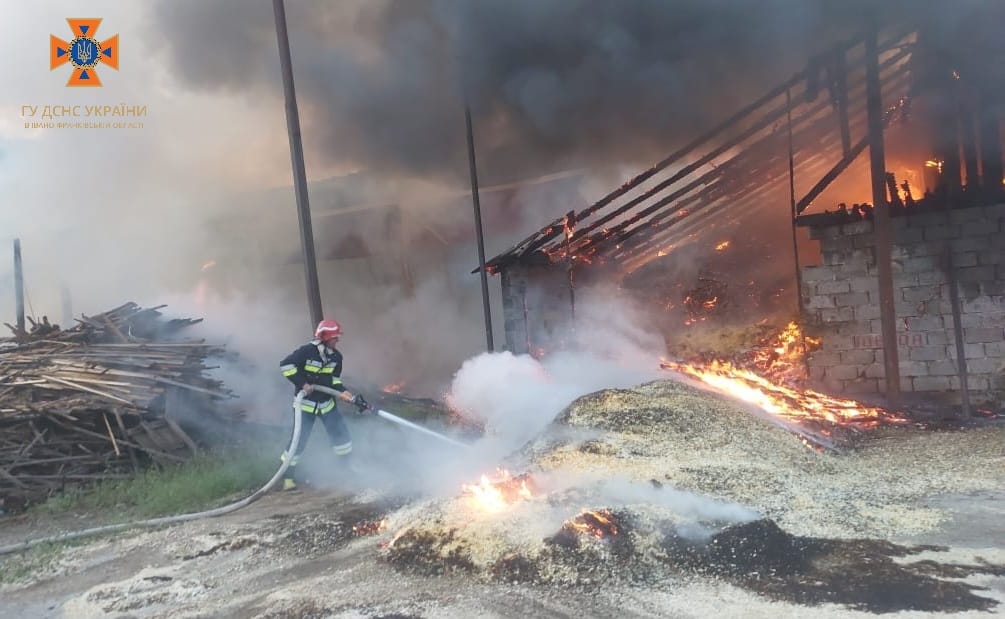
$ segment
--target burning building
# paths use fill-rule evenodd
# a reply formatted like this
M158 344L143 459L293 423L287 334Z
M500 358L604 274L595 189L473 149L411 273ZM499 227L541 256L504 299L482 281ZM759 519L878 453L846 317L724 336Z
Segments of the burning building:
M727 286L702 270L695 288L674 281L681 262L710 263L716 255L748 248L748 258L733 263L751 288L735 306L753 316L757 295L775 297L774 311L786 305L823 344L806 362L813 383L832 392L900 396L900 392L948 392L954 400L1001 401L1005 355L1002 254L1003 216L1001 96L993 86L1000 46L985 32L985 42L955 48L932 26L899 24L864 33L811 58L803 70L583 210L571 211L486 263L488 272L501 275L506 339L510 351L531 353L563 347L574 332L577 290L598 282L617 283L621 292L650 302L655 312L676 305L689 312L685 326L711 316L730 301ZM790 257L784 284L773 288L748 273L766 270L777 255ZM755 238L763 228L776 231L767 243ZM806 267L809 255L824 263Z

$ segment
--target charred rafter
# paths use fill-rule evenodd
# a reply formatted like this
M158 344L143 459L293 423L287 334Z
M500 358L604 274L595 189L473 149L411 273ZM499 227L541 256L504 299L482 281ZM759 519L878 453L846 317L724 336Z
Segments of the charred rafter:
M787 159L781 156L779 125L791 111L795 144L799 149L830 142L826 127L837 136L840 155L851 154L850 136L864 115L864 106L850 104L862 100L864 55L857 52L864 40L858 36L813 59L807 68L717 126L575 215L578 226L570 232L563 216L490 261L486 267L494 271L510 262L532 259L556 261L614 262L625 253L620 246L630 238L652 244L665 227L691 218L697 210L717 211L750 201L749 196L762 191L751 169L772 181L784 177L773 168L786 166ZM901 31L886 37L881 49L884 88L893 92L908 80L902 79L909 69L912 33ZM831 98L818 101L810 81L824 67L830 71ZM822 167L818 154L813 153L801 158L800 171ZM794 90L790 103L779 104L778 97ZM660 181L661 172L674 170L674 165L685 164ZM654 186L647 188L643 184L659 180ZM716 169L703 171L709 165Z

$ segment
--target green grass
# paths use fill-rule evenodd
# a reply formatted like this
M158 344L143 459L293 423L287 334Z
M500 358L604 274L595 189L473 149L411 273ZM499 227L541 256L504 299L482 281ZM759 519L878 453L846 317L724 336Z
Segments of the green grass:
M130 479L106 481L87 488L68 491L32 508L31 514L40 518L70 514L93 517L79 520L81 528L205 510L225 504L257 489L269 479L279 465L278 453L281 447L269 444L234 448L203 454L179 465L150 469ZM0 558L0 583L12 583L24 580L55 565L67 548L88 543L100 536L42 544L23 553Z
M203 454L179 465L150 469L130 479L106 481L85 489L70 491L52 498L32 509L37 514L83 513L97 515L102 522L110 523L197 511L218 506L238 494L256 489L266 481L280 464L277 455L281 449L275 446L255 446Z
M27 551L17 554L0 557L0 584L8 584L26 580L36 573L52 568L62 556L65 550L73 546L83 545L87 540L69 540L67 541L41 544Z

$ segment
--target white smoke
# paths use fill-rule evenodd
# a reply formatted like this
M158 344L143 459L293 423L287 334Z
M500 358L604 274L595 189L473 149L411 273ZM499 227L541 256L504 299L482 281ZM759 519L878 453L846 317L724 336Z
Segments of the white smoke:
M537 435L563 410L577 398L604 389L629 387L659 378L658 362L662 343L661 339L646 334L634 309L627 303L598 290L580 295L583 300L577 305L576 330L571 350L554 352L540 361L528 355L515 355L509 352L484 353L466 361L454 377L450 392L450 403L465 415L484 424L487 434L480 447L500 457L517 449Z
M757 519L762 516L757 512L738 504L710 498L690 492L667 487L657 487L651 484L635 482L627 479L607 479L599 484L597 491L606 502L613 505L623 505L642 504L662 507L672 512L683 520L693 522L747 522Z

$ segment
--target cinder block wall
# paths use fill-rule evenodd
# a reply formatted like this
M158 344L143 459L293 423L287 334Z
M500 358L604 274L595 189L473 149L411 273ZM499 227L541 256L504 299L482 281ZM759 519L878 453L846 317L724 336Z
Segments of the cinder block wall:
M1005 205L916 214L892 219L894 245L892 250L896 317L902 391L938 394L947 401L958 402L960 386L948 279L942 257L950 251L960 295L964 349L972 402L1005 403ZM809 357L811 381L830 392L852 394L881 393L886 389L872 220L810 229L811 237L821 242L822 265L802 268L802 291L806 332L823 337L823 347Z
M502 269L501 278L504 324L507 349L515 354L536 354L541 351L561 348L567 337L572 324L572 308L567 270L548 264L514 264Z

